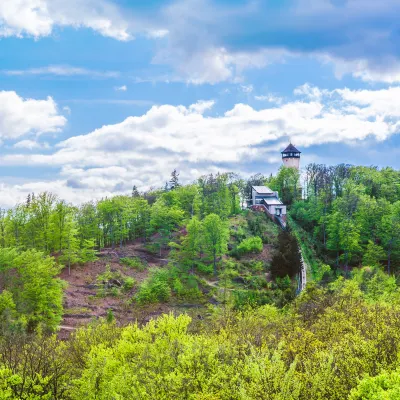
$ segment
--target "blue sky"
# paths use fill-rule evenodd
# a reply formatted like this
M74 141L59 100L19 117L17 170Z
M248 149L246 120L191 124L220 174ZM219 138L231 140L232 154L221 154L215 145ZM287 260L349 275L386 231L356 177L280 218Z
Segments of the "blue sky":
M302 151L302 163L344 163L400 167L400 43L399 2L395 0L190 0L173 1L93 0L17 0L0 3L0 207L10 207L29 193L50 190L74 203L114 194L129 193L133 184L145 189L162 185L176 167L183 181L190 182L204 173L234 171L246 176L258 172L275 173L281 164L280 152L291 139Z

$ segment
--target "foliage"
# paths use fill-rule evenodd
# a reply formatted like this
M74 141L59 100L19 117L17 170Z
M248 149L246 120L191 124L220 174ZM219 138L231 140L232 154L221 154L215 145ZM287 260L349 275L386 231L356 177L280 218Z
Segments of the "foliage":
M138 257L132 257L134 258L128 257L124 257L119 259L122 264L139 271L144 271L146 268L146 266L142 260Z
M171 289L169 284L170 276L168 270L164 269L153 268L149 270L149 277L141 284L135 297L136 301L141 305L152 303L161 302L165 302L170 298L171 294Z
M385 265L389 274L400 266L400 173L390 168L379 169L375 167L362 167L350 166L342 164L334 167L328 167L324 165L311 164L305 167L305 185L306 200L295 202L290 212L296 222L310 234L317 243L315 247L318 257L333 267L337 274L341 268L347 276L351 268L360 264L368 265Z
M111 270L110 265L106 265L105 271L97 276L96 280L98 288L97 293L98 297L113 296L118 296L121 290L127 292L131 290L135 286L135 281L133 277L126 276L117 270Z
M239 255L242 255L250 253L260 253L263 249L263 243L261 238L257 236L253 237L250 237L245 239L238 245L237 250Z
M250 212L247 214L248 227L251 233L255 236L261 237L263 242L269 244L276 244L276 239L278 235L279 229L273 222L268 219L264 213Z
M304 293L281 310L271 304L280 302L275 291L234 291L235 310L228 307L211 309L209 319L198 325L186 315L163 315L142 326L134 324L121 328L116 328L111 310L106 321L77 330L67 342L57 340L54 336L33 335L5 335L0 341L0 392L3 398L61 398L66 399L153 398L200 399L216 398L224 400L258 399L287 400L397 399L400 387L398 354L400 350L400 290L395 280L378 268L366 268L356 272L347 280L341 278L327 288L310 283ZM168 286L173 275L165 269L151 272L153 282L162 281ZM277 280L282 301L291 284L290 279Z
M358 384L357 388L352 390L348 400L396 400L400 398L400 375L399 371L386 372L386 371L374 377L366 377Z
M214 269L214 275L217 275L217 257L219 257L226 253L227 249L227 245L229 237L229 233L228 226L218 215L214 214L209 214L204 220L203 224L204 242L205 249L208 255L212 257Z
M63 282L56 277L59 272L59 268L55 262L54 258L46 256L41 252L34 250L30 250L23 252L19 252L14 249L9 249L5 248L0 250L0 280L7 283L7 288L10 293L9 295L5 294L3 298L3 302L8 304L7 308L10 312L14 307L11 305L14 303L16 312L20 317L24 317L28 329L33 330L40 325L49 330L54 330L58 325L61 320L62 308L62 290L64 286Z
M270 187L272 189L278 192L284 204L290 205L301 198L300 174L297 168L291 167L282 166L279 170L278 174L274 177L270 177L267 183Z
M271 264L271 273L273 277L278 277L283 278L286 276L293 277L300 272L301 262L297 241L294 236L291 235L287 232L284 231L279 234L279 247L275 252Z

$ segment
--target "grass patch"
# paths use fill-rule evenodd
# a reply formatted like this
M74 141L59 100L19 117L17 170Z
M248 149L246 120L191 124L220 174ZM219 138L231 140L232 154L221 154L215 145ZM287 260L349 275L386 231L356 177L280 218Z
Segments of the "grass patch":
M146 264L138 257L124 257L120 259L120 263L131 268L139 271L143 271L147 268L147 264Z
M68 315L85 314L89 313L92 311L88 308L84 307L72 307L74 308L69 308L64 310L64 315Z

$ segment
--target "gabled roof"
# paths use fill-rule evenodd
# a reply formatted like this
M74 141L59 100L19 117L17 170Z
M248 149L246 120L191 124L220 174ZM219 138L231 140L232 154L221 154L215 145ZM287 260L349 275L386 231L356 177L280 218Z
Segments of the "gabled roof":
M290 143L285 150L284 150L280 153L293 152L301 153L297 148Z
M253 189L259 194L273 194L274 192L269 188L265 186L252 186Z

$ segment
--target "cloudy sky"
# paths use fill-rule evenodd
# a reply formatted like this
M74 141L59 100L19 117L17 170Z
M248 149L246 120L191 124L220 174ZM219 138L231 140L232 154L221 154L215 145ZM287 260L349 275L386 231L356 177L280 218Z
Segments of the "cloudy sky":
M129 193L133 184L143 189L162 185L176 167L184 181L190 181L205 173L220 171L236 171L244 176L258 172L267 174L276 172L280 165L280 152L291 140L302 152L302 163L346 163L400 167L400 2L395 0L166 0L12 0L0 2L0 207L10 207L29 193L49 190L74 203L113 194Z

